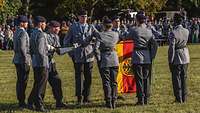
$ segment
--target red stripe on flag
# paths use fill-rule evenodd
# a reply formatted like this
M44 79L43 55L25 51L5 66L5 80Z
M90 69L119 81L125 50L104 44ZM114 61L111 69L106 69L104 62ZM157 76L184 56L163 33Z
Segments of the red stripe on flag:
M123 81L122 79L123 83L123 92L126 93L131 93L136 92L136 84L134 76L131 70L132 66L131 68L132 64L131 66L131 58L134 46L133 41L125 41L123 44L123 70L124 72L122 73L123 75L122 74L123 78L122 76Z

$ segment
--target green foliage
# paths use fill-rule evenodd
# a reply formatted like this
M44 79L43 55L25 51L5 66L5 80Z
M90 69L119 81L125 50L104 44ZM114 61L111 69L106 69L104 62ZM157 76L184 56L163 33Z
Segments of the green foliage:
M165 5L167 1L168 0L136 0L133 2L133 6L136 7L136 10L144 10L146 12L156 12L161 10Z
M59 3L58 7L57 7L55 12L57 16L58 15L63 16L68 16L73 13L76 14L79 9L80 11L80 8L84 8L84 9L88 10L89 15L93 16L91 15L93 15L93 11L96 6L100 4L97 3L101 1L102 0L61 0L63 1Z
M190 2L191 2L195 5L193 6L200 7L200 0L190 0Z
M165 4L167 0L75 0L62 0L59 4L56 9L56 15L62 16L66 16L72 13L76 13L80 8L84 8L88 10L90 17L91 15L92 17L94 9L97 12L105 11L108 9L115 9L119 10L124 9L133 9L137 11L142 9L148 12L155 12L161 10ZM95 15L97 15L96 13Z
M1 3L3 3L1 8L0 9L0 23L4 23L6 18L9 16L15 16L17 14L18 10L22 5L20 0L3 0L3 2Z

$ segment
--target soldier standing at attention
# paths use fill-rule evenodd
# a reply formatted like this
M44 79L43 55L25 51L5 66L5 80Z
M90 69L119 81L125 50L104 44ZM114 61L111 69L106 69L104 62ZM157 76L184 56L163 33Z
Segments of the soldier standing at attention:
M180 14L175 14L174 18L175 28L170 34L169 37L169 44L168 57L169 65L172 76L172 80L174 96L175 96L175 101L179 103L185 102L187 97L187 86L186 82L188 65L190 62L190 58L188 49L186 45L188 40L189 35L189 31L182 26L183 18Z
M148 28L147 27L145 23L146 21L146 17L143 12L138 12L138 14L136 16L136 22L137 26L135 28L131 29L127 38L133 40L135 45L134 50L132 54L132 64L133 72L135 76L136 80L136 93L138 100L139 101L135 104L137 105L141 105L148 104L148 99L150 96L150 79L151 74L149 74L151 71L151 67L152 61L155 57L157 51L157 47L158 47L153 35L152 31Z
M92 72L94 57L94 48L92 43L91 42L93 35L94 32L97 32L97 30L91 25L87 23L87 12L84 10L80 10L78 13L78 17L79 21L74 23L70 28L70 29L65 39L64 40L64 44L67 46L71 46L75 43L77 43L81 46L75 49L70 53L69 54L73 61L75 70L75 87L77 99L77 105L81 105L83 101L84 104L85 102L85 104L90 102L89 98L91 86L92 79L91 81L92 73Z
M99 32L98 42L99 40L100 44L99 48L101 57L100 66L102 82L103 83L104 95L106 103L106 107L115 109L114 108L116 107L115 102L117 98L117 76L119 63L117 54L115 50L115 47L117 43L119 40L119 35L117 32L113 31L112 30L112 22L110 19L106 19L103 21L104 31L100 33Z
M47 111L44 107L44 105L43 100L46 88L47 81L48 77L48 70L49 66L48 51L54 49L52 46L48 45L47 39L47 35L44 31L46 27L46 20L45 18L41 16L37 16L34 21L36 26L31 35L31 44L30 42L31 47L32 63L34 74L34 85L28 100L28 107L31 109L33 109L33 104L35 105L36 111L46 112Z
M58 108L67 107L65 106L67 105L62 102L63 96L61 81L60 76L59 78L58 72L56 68L56 64L54 59L53 57L55 52L56 51L52 50L48 52L49 64L49 70L48 74L49 72L48 80L52 88L53 93L54 97L56 100L56 108ZM61 47L58 34L60 30L60 23L56 21L50 21L49 26L48 38L47 41L48 39L48 44L54 47L58 47L57 48Z
M29 73L30 69L30 64L31 60L30 51L29 38L28 34L25 29L28 27L28 20L26 16L20 15L18 18L19 25L15 33L14 34L14 55L13 62L15 65L17 73L17 81L16 86L17 98L19 102L19 104L18 102L20 108L25 108L26 106L25 99L26 97L25 92L28 80Z

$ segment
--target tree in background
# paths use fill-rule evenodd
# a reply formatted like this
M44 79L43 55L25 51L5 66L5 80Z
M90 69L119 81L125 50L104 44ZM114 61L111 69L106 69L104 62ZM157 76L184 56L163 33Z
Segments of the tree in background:
M163 8L163 10L179 10L180 8L184 8L186 10L189 17L199 16L200 14L199 15L200 7L200 0L167 0L166 7Z
M5 23L7 18L10 17L15 16L18 12L19 8L23 5L22 4L20 0L2 0L0 3L0 23Z
M142 9L147 12L155 12L161 10L164 6L167 0L61 0L57 7L55 11L56 15L62 16L66 16L72 13L76 14L77 10L81 9L79 8L84 8L87 10L88 10L90 16L92 16L94 15L95 17L99 15L105 15L106 11L108 10L113 11L111 10L115 9L119 11L123 9L133 9L136 11L138 11ZM95 14L93 13L96 12Z

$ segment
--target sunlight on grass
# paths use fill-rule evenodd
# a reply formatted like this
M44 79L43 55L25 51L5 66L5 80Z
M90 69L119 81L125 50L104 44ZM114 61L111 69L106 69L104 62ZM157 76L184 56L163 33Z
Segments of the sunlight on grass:
M152 94L150 100L149 105L143 107L139 106L133 106L136 102L135 94L125 94L124 96L126 97L125 101L119 100L117 103L117 108L114 110L110 110L103 107L104 103L103 91L102 86L101 80L96 63L93 70L92 90L91 95L91 99L93 104L84 106L82 108L78 108L75 106L76 98L74 95L75 93L74 84L74 75L73 64L71 60L67 55L61 56L56 56L57 67L62 80L64 100L68 104L68 108L60 110L55 110L55 101L52 94L51 88L48 83L45 99L45 103L52 113L114 113L167 113L200 113L200 86L199 88L200 80L200 75L199 77L200 69L200 45L190 45L189 47L191 58L191 62L189 66L188 75L188 85L189 93L188 102L184 104L178 104L174 103L174 98L172 90L171 77L168 67L167 56L167 51L168 47L166 46L159 48L158 53L155 60L153 64L154 68L153 69L152 86L151 90ZM34 112L27 109L22 111L17 108L17 103L15 91L16 77L16 73L14 65L12 63L13 51L0 51L0 104L0 113L32 113ZM27 89L26 94L29 95L33 82L33 73L31 68L31 70Z

